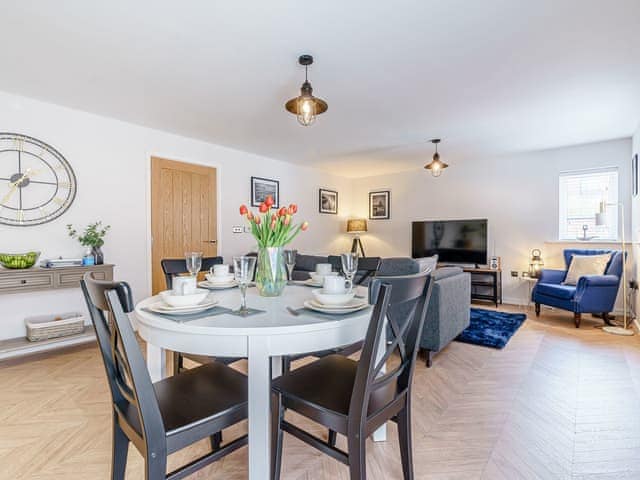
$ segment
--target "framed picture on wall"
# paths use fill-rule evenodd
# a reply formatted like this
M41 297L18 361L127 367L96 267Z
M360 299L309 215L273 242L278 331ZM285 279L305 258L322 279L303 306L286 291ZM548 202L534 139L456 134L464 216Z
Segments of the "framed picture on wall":
M377 191L369 193L369 219L373 220L382 219L390 219L390 191Z
M339 192L325 189L319 189L319 213L330 214L338 214L338 193Z
M272 208L279 208L279 181L275 180L251 176L251 206L257 207L265 200L268 195L272 196L274 203Z
M639 165L638 166L639 161L638 154L635 154L632 158L632 176L631 174L632 181L632 193L633 197L638 196L639 190L639 173L638 169Z

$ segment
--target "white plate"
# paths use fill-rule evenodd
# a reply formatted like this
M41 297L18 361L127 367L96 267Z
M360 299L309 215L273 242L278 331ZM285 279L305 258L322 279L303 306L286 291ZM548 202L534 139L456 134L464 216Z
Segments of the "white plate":
M229 282L225 283L212 283L208 281L203 281L198 283L198 286L204 288L212 290L223 289L227 289L236 287L238 285L235 279Z
M347 303L346 304L338 305L323 304L317 299L308 300L309 302L319 308L323 308L329 310L347 310L360 307L369 304L362 300L354 298Z
M223 276L219 276L211 275L207 274L206 278L206 282L207 281L213 284L225 284L235 280L234 274L231 274Z
M346 314L355 312L365 309L370 306L366 303L357 307L341 308L340 309L323 306L319 306L314 302L309 300L304 302L304 307L309 309L323 313L338 314Z
M151 311L157 313L179 315L184 315L202 312L215 306L218 302L217 299L209 302L203 303L193 307L176 309L168 306L161 301L150 305L147 308Z
M168 311L191 310L189 309L199 308L203 306L209 306L218 302L213 295L209 292L207 292L207 296L200 302L198 304L182 306L172 306L165 302L163 298L160 300L158 308L163 309Z
M315 287L323 287L323 283L321 282L316 282L312 279L308 279L303 282L303 283L308 286Z

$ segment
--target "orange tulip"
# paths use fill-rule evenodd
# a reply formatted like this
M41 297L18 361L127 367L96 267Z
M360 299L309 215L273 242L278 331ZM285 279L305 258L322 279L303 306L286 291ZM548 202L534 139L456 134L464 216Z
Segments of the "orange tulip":
M288 211L290 212L288 213L292 215L296 213L297 213L298 208L296 204L290 204Z
M240 215L246 215L248 213L248 209L246 205L242 204L239 209Z
M285 215L283 222L284 225L287 226L290 224L291 220L291 215L287 214L288 215Z
M269 206L265 203L261 203L259 207L260 214L261 213L265 213L269 210Z
M301 230L304 231L308 230L309 224L306 220L301 226Z
M259 225L261 222L261 217L257 216L253 217L253 219L256 225Z
M272 196L271 195L267 195L267 196L264 201L264 202L269 208L273 206L274 205L274 201Z
M254 216L252 212L250 211L248 211L247 214L247 218L248 220L252 220Z
M275 230L277 221L275 216L274 218L273 216L270 226L271 230Z
M278 212L278 216L281 217L286 215L287 213L287 208L285 207L281 207Z

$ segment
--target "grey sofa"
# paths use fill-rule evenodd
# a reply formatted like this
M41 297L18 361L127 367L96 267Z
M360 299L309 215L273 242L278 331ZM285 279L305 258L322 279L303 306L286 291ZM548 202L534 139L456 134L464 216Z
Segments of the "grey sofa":
M420 347L425 350L427 367L431 367L433 354L440 351L470 325L470 293L471 286L470 275L457 267L446 267L437 269L432 272L434 284L420 343ZM377 276L391 276L412 274L419 272L419 264L411 258L387 258L382 260Z

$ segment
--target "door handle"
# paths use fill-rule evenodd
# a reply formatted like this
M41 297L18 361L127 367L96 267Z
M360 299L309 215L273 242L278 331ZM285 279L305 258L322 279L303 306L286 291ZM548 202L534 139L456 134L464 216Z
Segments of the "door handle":
M207 243L216 244L217 242L217 240L207 240L202 242Z

